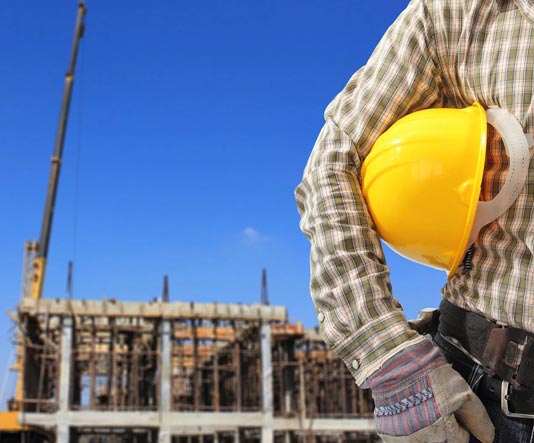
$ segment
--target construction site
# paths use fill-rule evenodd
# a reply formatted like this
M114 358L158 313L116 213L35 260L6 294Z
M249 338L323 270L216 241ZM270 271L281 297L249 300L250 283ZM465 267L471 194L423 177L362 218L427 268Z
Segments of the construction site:
M150 302L118 301L114 299L89 300L68 298L49 299L42 296L52 222L79 40L83 34L84 4L80 1L69 68L67 74L39 242L26 242L22 296L10 318L16 327L15 343L17 360L13 369L18 377L13 396L0 414L0 442L49 443L120 443L370 443L378 441L373 420L373 404L370 391L359 389L344 363L327 348L316 329L307 329L299 322L289 322L286 307L271 305L268 299L266 273L262 275L262 302L255 304L198 303L171 300L166 276L162 296Z
M148 303L110 301L54 300L25 298L21 301L16 321L21 331L23 392L21 399L12 403L10 414L20 427L19 432L4 430L1 441L50 442L173 442L177 443L300 442L370 443L375 441L372 401L368 391L358 389L343 362L330 352L314 330L306 330L299 324L288 324L286 309L282 306L205 304L159 301Z

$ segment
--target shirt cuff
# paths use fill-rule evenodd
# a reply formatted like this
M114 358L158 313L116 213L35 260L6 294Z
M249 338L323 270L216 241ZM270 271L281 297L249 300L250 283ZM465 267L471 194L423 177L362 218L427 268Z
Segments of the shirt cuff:
M425 340L425 338L409 327L404 315L400 310L377 318L361 327L352 335L332 347L333 351L343 360L358 385L362 385L368 377L381 368L388 359L404 349Z

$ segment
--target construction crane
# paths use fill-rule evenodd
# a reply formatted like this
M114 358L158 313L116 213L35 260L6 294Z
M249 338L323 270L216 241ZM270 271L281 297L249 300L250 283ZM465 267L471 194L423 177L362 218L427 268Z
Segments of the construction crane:
M26 242L26 261L29 265L23 271L23 286L22 297L30 297L37 300L42 297L53 218L58 186L71 99L74 81L74 77L79 45L84 32L84 18L87 10L83 0L79 0L73 41L68 69L65 75L63 94L51 165L39 242ZM26 430L18 424L17 416L22 411L23 387L22 361L23 355L21 344L18 345L17 360L12 369L18 372L17 384L14 400L9 402L9 411L0 413L0 434L7 432L18 432Z

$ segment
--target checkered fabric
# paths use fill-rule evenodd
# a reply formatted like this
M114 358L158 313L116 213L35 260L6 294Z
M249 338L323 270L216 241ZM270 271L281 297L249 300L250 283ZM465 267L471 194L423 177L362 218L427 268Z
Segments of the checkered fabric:
M505 108L518 118L527 133L534 134L534 2L530 0L413 0L388 30L364 67L356 72L345 87L325 110L326 122L317 140L296 193L302 229L311 242L311 293L320 321L320 331L325 341L347 364L358 384L362 383L391 356L423 339L409 328L400 306L392 296L388 269L380 243L361 195L359 180L360 166L378 136L402 116L421 109L440 107L463 108L478 100L485 108L493 105ZM443 287L443 295L453 303L497 321L534 332L534 168L530 169L528 181L514 205L502 216L482 229L475 244L472 269L460 271ZM506 175L507 159L502 141L490 126L488 136L488 150L481 197L487 201L498 193Z

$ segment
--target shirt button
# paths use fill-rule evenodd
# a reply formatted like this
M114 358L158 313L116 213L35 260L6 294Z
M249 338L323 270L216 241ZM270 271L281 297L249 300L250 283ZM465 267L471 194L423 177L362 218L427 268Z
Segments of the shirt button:
M357 370L359 367L359 362L357 360L353 360L352 363L352 367Z
M323 322L325 318L325 317L324 313L320 312L317 317L319 321L319 322Z

